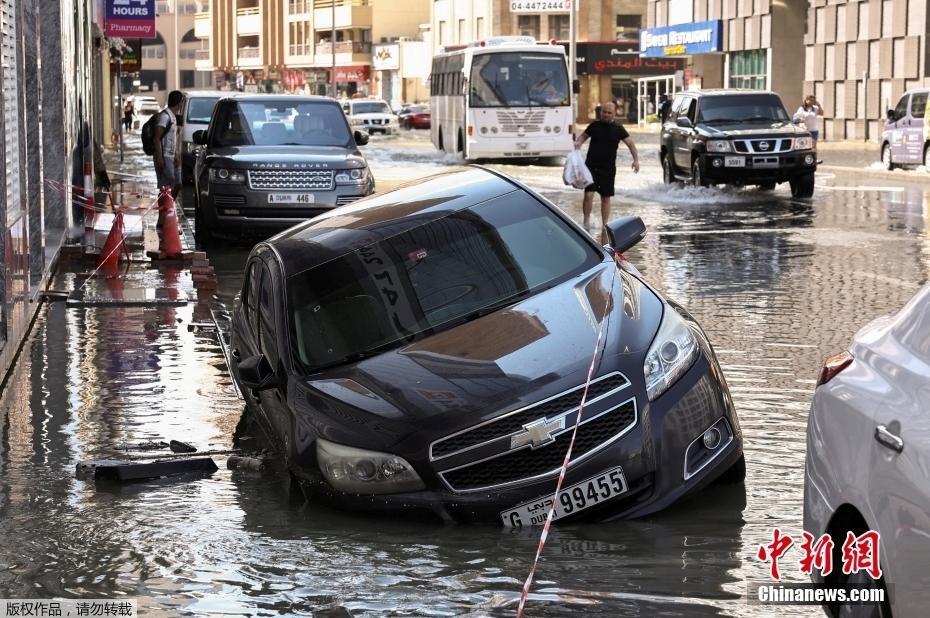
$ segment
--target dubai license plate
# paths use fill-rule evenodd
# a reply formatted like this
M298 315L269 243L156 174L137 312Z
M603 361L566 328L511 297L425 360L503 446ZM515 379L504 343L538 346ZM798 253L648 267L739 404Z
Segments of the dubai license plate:
M725 167L745 167L745 157L739 156L726 156L725 159Z
M557 520L602 503L626 492L628 488L621 468L618 467L581 482L560 490L552 519ZM537 499L501 512L501 518L504 525L510 527L543 525L553 502L553 496L544 496Z
M306 204L313 204L315 200L315 197L313 193L270 193L268 196L268 203L271 204L291 203Z

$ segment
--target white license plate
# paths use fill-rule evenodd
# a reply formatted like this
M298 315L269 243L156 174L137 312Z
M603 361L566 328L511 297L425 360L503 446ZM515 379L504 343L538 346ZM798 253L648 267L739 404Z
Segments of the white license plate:
M725 159L725 167L745 167L745 157L739 156L726 156Z
M628 488L621 468L617 467L594 477L560 490L553 517L556 520L602 503L626 492ZM520 527L544 524L549 511L552 506L552 496L544 496L500 513L504 525L510 527Z
M289 203L313 204L315 200L315 197L313 193L270 193L268 196L268 204Z

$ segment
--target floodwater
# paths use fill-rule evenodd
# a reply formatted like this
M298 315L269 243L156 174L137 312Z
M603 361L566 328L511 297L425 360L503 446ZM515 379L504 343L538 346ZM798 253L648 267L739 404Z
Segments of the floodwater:
M96 485L75 479L76 462L114 453L120 446L153 439L180 439L211 450L249 444L250 428L241 425L242 405L232 388L214 332L200 328L192 307L131 308L67 307L61 301L44 306L0 401L0 597L135 598L146 615L512 616L538 542L539 531L372 519L300 503L279 470L250 473L221 469L212 475L117 486ZM766 608L746 602L747 583L768 582L768 566L755 557L759 545L770 541L773 527L800 536L806 418L821 358L843 349L860 325L902 306L930 273L930 194L925 189L821 174L814 201L793 201L783 187L768 195L753 191L662 187L657 166L650 162L637 178L623 173L613 215L639 214L650 233L629 255L650 281L689 308L703 325L719 355L742 422L748 471L745 487L713 487L659 515L642 521L556 526L548 537L526 613L531 616L819 616L815 607ZM449 169L460 163L421 147L373 141L372 166L381 190L409 177ZM579 195L562 187L559 168L503 165L579 219ZM248 246L210 251L220 280L219 299L228 306L238 288ZM781 565L785 581L806 581L794 559ZM73 282L64 274L58 286Z

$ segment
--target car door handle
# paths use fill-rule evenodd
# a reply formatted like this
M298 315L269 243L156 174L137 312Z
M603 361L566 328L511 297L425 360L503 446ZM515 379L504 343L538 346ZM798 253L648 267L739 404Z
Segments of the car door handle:
M904 446L904 442L901 438L890 431L883 424L876 427L874 436L877 441L884 446L893 450L898 453L902 453Z

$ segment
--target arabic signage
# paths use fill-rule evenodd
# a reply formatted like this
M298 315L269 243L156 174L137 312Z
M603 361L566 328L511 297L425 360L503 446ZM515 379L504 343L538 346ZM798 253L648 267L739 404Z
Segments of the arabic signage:
M106 37L138 38L151 39L157 38L155 22L156 15L155 0L106 0L106 24L105 33Z
M571 9L571 0L510 0L510 12L516 14L548 14L569 13Z
M618 41L616 42L584 42L576 44L576 74L581 75L623 75L639 77L669 75L684 68L686 61L682 58L642 58L636 50L635 43Z
M110 64L112 72L116 72L121 69L123 72L130 73L141 70L141 40L136 37L131 39L123 39L124 46L119 50L112 49Z
M657 58L672 56L694 55L722 51L722 29L720 19L711 21L696 22L643 30L640 33L640 52L642 56Z
M386 45L378 45L373 48L372 69L377 71L386 70L395 70L399 69L400 48L399 44L390 44Z
M362 82L368 82L370 79L370 65L356 65L354 66L338 66L335 68L336 74L336 83Z

